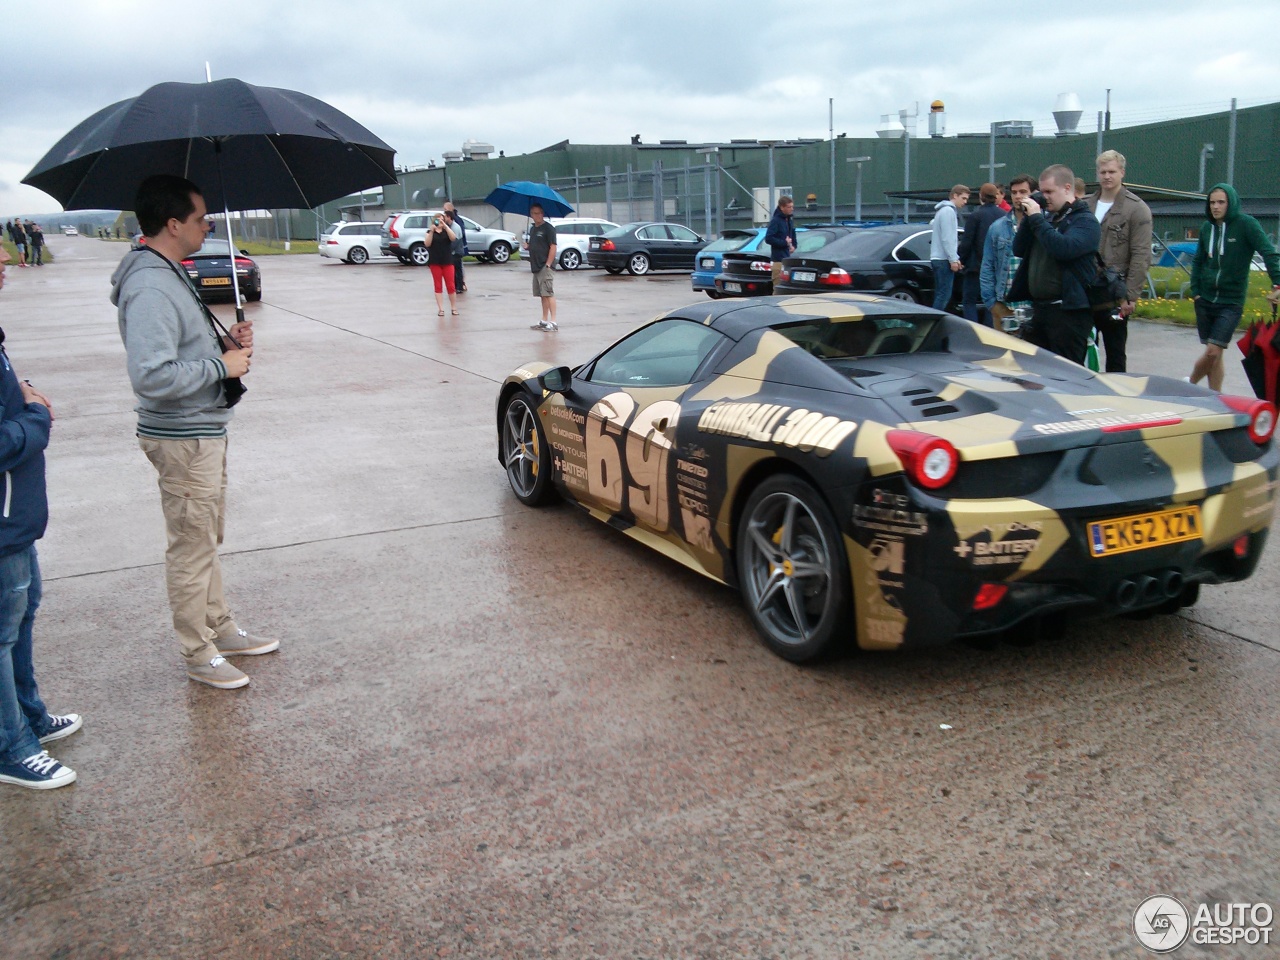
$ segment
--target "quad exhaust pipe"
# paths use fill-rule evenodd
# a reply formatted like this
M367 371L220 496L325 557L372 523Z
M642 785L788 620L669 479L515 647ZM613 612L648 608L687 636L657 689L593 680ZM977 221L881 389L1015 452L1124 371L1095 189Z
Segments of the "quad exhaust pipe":
M1133 578L1126 578L1118 583L1113 594L1116 605L1122 609L1150 606L1166 600L1170 600L1181 596L1186 585L1184 577L1179 570L1171 568L1153 575L1146 574Z

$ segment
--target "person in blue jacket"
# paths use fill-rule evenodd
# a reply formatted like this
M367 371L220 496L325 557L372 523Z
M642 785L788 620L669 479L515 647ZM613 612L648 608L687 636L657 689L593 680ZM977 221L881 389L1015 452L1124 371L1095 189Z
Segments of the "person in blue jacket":
M793 218L794 202L792 196L784 195L778 198L777 206L767 226L764 241L770 249L772 276L772 280L776 283L782 267L782 261L793 254L796 248L797 236Z
M4 335L0 330L0 469L3 473L0 516L0 782L36 789L54 789L75 781L76 773L50 756L40 745L71 735L83 725L79 715L50 716L40 698L34 674L32 643L34 618L43 593L35 543L45 532L48 514L45 483L44 454L53 417L48 399L14 372L3 347ZM8 255L0 248L0 289Z

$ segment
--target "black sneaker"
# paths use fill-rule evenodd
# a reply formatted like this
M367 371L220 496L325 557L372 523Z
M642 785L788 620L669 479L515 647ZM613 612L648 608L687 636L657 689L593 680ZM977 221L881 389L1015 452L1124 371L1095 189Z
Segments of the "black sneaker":
M46 752L42 751L16 763L8 762L0 762L0 781L38 790L54 789L72 783L76 778L76 773L53 758Z
M50 715L51 725L49 732L39 738L39 742L43 744L70 736L79 730L83 724L82 716L73 713L68 715Z

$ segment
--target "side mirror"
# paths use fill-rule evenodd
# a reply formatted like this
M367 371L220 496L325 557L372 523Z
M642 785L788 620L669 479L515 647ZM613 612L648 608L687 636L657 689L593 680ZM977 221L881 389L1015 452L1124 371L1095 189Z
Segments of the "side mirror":
M561 366L548 371L538 377L538 382L543 390L554 393L567 393L570 387L571 379L571 370L566 366Z

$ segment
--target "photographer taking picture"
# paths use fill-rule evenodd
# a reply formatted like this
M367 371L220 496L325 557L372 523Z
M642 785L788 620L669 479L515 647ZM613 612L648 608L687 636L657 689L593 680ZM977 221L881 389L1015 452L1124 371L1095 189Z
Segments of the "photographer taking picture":
M429 262L439 316L444 317L442 285L447 291L452 316L457 316L454 260L453 247L456 235L447 217L442 214L435 214L432 219L432 225L426 237L429 256Z
M1032 300L1033 320L1023 331L1024 339L1077 363L1084 364L1088 337L1094 321L1086 289L1095 271L1094 257L1100 241L1100 224L1085 202L1075 198L1074 173L1062 164L1047 167L1039 176L1040 191L1021 201L1024 219L1013 240L1012 253L1021 259L1008 296L1012 300Z

